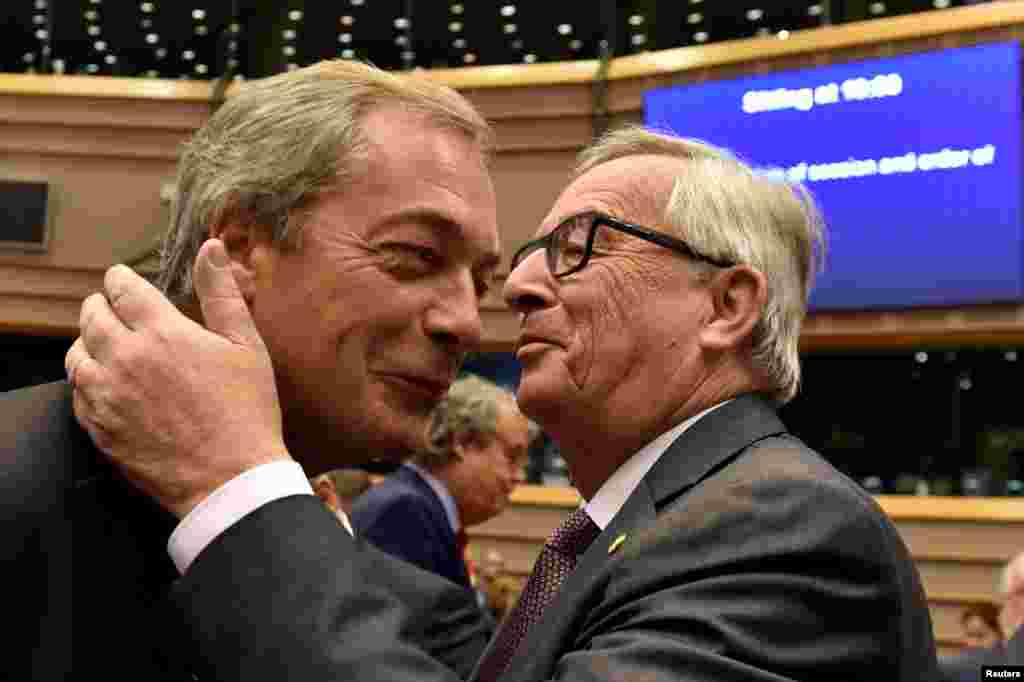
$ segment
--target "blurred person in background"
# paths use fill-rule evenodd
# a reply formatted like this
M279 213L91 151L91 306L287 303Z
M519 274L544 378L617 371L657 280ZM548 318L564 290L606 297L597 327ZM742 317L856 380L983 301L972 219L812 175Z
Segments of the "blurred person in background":
M986 602L970 606L962 612L960 621L963 632L963 641L966 647L989 648L1004 640L999 621L999 615L1000 609L994 604Z
M975 608L964 611L961 621L968 634L969 647L954 656L942 657L939 661L941 682L975 682L980 679L982 666L1005 665L1024 665L1024 572L1024 551L1010 560L1004 567L1000 575L998 591L1001 604L993 623L992 610Z
M433 413L425 435L425 444L397 471L366 492L354 505L351 518L357 533L384 551L468 588L473 585L466 560L466 529L491 519L504 510L515 487L525 481L525 468L529 445L536 429L519 411L511 393L480 377L469 375L456 381Z

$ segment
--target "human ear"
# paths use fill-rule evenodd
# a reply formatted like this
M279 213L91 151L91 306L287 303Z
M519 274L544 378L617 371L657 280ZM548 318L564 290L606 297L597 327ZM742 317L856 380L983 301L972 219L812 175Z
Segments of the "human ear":
M700 341L705 348L721 351L740 347L749 338L760 318L767 299L768 287L766 277L760 272L746 265L737 265L716 273L709 284L713 307L711 315L700 332Z
M220 239L224 244L231 262L232 271L243 298L251 306L256 290L256 283L262 270L270 266L272 262L271 256L276 252L261 228L242 216L231 216L210 230L210 237Z

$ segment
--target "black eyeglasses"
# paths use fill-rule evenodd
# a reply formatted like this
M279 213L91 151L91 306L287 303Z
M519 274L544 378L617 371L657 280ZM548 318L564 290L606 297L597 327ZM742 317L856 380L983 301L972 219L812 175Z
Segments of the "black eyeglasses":
M528 257L540 249L545 249L548 268L554 277L561 278L577 272L586 266L592 255L598 229L602 225L686 255L691 258L720 267L730 267L736 263L706 256L696 251L684 242L672 236L640 226L623 222L598 212L586 212L569 217L546 235L523 245L512 258L511 265L512 271Z

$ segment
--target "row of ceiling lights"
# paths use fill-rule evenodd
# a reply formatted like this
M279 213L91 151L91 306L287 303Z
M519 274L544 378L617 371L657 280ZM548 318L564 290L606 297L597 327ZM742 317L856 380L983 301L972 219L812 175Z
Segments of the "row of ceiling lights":
M50 52L47 11L49 0L34 0L35 13L32 21L37 27L35 34L42 44L41 53L48 56ZM83 13L87 23L87 34L96 39L93 46L97 53L107 53L107 42L101 39L100 15L96 9L88 9ZM394 22L395 28L401 32L395 39L396 46L403 47L403 61L411 64L415 56L410 47L409 31L412 23L405 17L397 17ZM157 10L154 1L141 2L139 7L144 16L139 22L142 29L149 31L145 37L146 43L156 46L160 40L160 35L153 31L152 14ZM351 15L343 15L339 20L345 28L338 36L339 43L346 46L339 52L343 58L355 58L355 52L350 46L353 39L351 28L355 20ZM640 13L629 16L628 22L636 31L630 35L630 44L639 49L648 42L646 34L639 31L645 20ZM511 20L517 13L516 5L510 3L502 6L499 11L504 20L503 30L506 35L515 35L519 27ZM298 33L294 27L283 30L285 44L281 51L286 58L293 58L297 52L295 41ZM464 4L456 3L449 6L453 19L449 23L450 33L461 33L463 26L461 18L465 11ZM195 36L206 36L210 28L205 24L206 10L192 9ZM462 58L464 63L471 64L477 61L476 53L470 51L465 38L459 37L453 40L453 47L464 51ZM230 70L238 67L237 38L228 42L229 56L227 64ZM747 21L757 22L763 19L764 11L758 7L746 11ZM887 9L884 2L871 2L868 8L871 14L883 14ZM288 12L288 19L295 24L302 22L303 14L301 10L293 9ZM686 21L692 25L700 24L705 17L699 12L690 12ZM572 24L562 23L555 28L560 35L569 36L573 31ZM811 16L820 16L823 11L822 4L815 3L808 6L807 13ZM709 37L707 31L699 30L692 35L694 42L705 43ZM167 48L158 46L153 48L155 56L159 61L167 57ZM196 63L192 69L198 75L205 75L209 69L206 64ZM950 6L950 0L933 0L933 6L941 10ZM584 43L577 38L573 38L568 45L574 51L581 49ZM103 59L109 65L117 64L117 55L108 52ZM523 50L523 41L516 37L509 45L515 50ZM184 50L182 60L192 61L196 58L194 50ZM523 55L523 62L530 63L537 61L537 56L531 52ZM22 60L31 65L35 60L35 53L26 53ZM99 64L87 64L86 71L94 74L99 71ZM366 0L349 0L353 7L363 6ZM785 39L789 37L789 31L778 31L777 37ZM763 27L757 30L757 35L766 35L771 32ZM291 60L286 67L291 70L298 68L298 64ZM89 0L92 6L100 6L103 0ZM701 5L703 0L689 0L690 5ZM240 28L234 23L230 29L237 34ZM155 70L146 74L153 76L159 75Z

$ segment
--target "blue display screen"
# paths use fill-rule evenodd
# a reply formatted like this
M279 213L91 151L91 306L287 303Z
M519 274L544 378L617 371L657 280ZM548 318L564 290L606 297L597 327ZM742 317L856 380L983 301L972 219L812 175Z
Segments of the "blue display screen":
M1014 43L999 43L855 62L647 91L644 96L645 125L724 146L759 169L804 183L820 204L828 227L828 257L811 299L811 309L864 309L1016 301L1024 300L1024 246L1021 209L1021 109L1019 47Z

